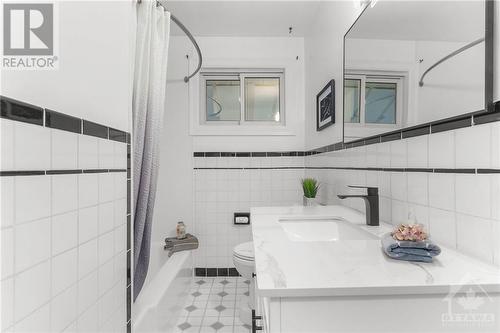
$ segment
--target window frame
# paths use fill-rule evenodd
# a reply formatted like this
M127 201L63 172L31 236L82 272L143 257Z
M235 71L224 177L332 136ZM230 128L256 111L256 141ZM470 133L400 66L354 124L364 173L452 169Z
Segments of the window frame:
M402 125L405 112L404 107L405 86L406 76L402 75L388 75L365 72L366 73L346 73L343 80L358 80L362 83L360 84L359 103L359 117L360 121L356 123L349 122L345 122L346 125L354 127L377 128L384 127L389 129L394 128L400 128ZM366 94L366 82L383 83L392 83L396 84L396 122L392 124L384 123L368 123L365 121L366 117L366 102L365 98Z
M200 74L200 91L199 120L201 126L232 126L245 127L274 126L285 127L286 123L285 92L285 81L284 70L249 69L239 70L224 69L216 70L202 71ZM280 121L250 120L246 120L245 113L245 78L272 78L279 79L279 107ZM219 121L207 120L206 99L207 99L206 82L212 80L233 80L238 77L240 84L240 120L221 120Z

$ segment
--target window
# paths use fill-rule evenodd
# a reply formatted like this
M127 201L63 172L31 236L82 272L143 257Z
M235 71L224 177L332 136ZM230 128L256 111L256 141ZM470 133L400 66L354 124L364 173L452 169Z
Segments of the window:
M384 125L388 126L401 124L402 115L403 81L403 77L377 75L368 75L355 74L351 75L346 75L344 82L344 123L371 125Z
M201 123L209 125L217 124L246 125L263 125L284 124L283 71L246 71L238 72L221 70L220 72L205 72L201 74L201 118Z

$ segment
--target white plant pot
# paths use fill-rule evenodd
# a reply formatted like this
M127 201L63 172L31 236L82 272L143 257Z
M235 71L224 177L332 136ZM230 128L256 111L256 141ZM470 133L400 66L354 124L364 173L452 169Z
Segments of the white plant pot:
M308 198L304 196L303 197L303 205L306 206L315 206L316 204L316 198Z

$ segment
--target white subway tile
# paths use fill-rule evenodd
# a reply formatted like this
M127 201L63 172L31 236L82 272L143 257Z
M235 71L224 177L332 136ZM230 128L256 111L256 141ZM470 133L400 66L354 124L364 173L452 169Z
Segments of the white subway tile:
M493 233L492 231L493 245L493 256L494 256L493 260L495 265L500 266L500 242L498 241L500 238L500 220L493 220L492 223Z
M490 175L480 175L458 174L456 176L456 212L467 214L485 218L489 218L491 215L491 200Z
M122 226L116 228L114 231L114 240L115 254L123 251L126 250L127 234L126 225L120 225Z
M16 122L14 132L15 130L14 149L14 170L43 170L50 169L50 160L51 152L50 141L51 141L49 129L42 126L34 125L20 122Z
M80 314L87 310L90 306L96 302L99 296L98 291L98 272L96 271L90 274L78 282L78 313Z
M51 222L50 218L46 218L21 225L16 227L15 234L15 271L18 272L28 268L50 257L51 239Z
M108 292L99 299L99 325L101 326L107 322L116 306L114 300L114 295L112 292Z
M57 170L66 169L78 169L78 138L79 134L69 132L55 129L51 130L52 134L52 156L51 169Z
M49 176L27 176L25 177L17 177L15 181L15 195L14 199L15 203L15 214L17 223L38 219L50 216L51 204L51 181Z
M493 264L493 242L492 235L493 229L491 220L481 218L462 214L456 214L457 222L457 249L465 253L472 255L485 261Z
M92 271L97 268L98 264L98 245L97 238L86 243L81 245L78 249L79 253L78 254L78 277L81 278Z
M75 285L65 291L61 294L54 298L51 302L51 332L61 332L76 319L77 315L76 306L77 308L77 289Z
M52 255L55 255L75 247L78 243L78 213L75 211L64 214L53 216L52 219Z
M79 148L78 149L78 169L97 169L99 166L98 138L91 136L84 135L80 135L78 139Z
M400 201L396 200L392 200L392 224L396 225L402 223L407 223L408 221L408 204L405 202Z
M408 152L407 161L407 166L410 168L428 168L428 135L423 135L425 136L420 136L407 139L407 146Z
M15 278L14 307L15 321L20 320L45 303L49 301L50 297L51 276L50 275L50 262L46 261L32 268L17 275Z
M127 167L127 144L119 142L114 142L114 168L117 169L126 169Z
M13 228L9 228L1 230L1 277L2 279L13 274L14 272L14 235Z
M113 257L114 253L114 236L113 232L109 232L105 234L100 236L99 239L98 246L99 250L98 254L99 260L99 265L101 265Z
M2 332L13 324L13 319L14 315L13 311L14 299L14 278L10 278L5 280L1 281L1 307L0 311L1 319L1 326Z
M491 217L496 220L500 220L500 174L493 174L491 175L490 175L491 197Z
M114 226L116 227L120 225L122 225L126 223L127 207L127 203L126 199L119 199L114 201Z
M94 206L92 207L85 208L79 210L79 215L78 228L79 232L78 235L80 244L98 236L98 206Z
M1 228L5 227L10 226L14 223L14 177L0 177L0 200Z
M442 209L453 211L455 210L455 174L435 173L430 173L429 176L429 206Z
M77 177L79 177L78 181L79 195L78 193L79 201L79 207L82 208L97 205L98 201L99 201L98 197L99 193L98 178L98 174L82 174Z
M490 146L491 152L491 168L500 168L500 122L493 122L495 123L491 123L491 148Z
M102 203L112 201L114 198L114 173L100 173L99 176L99 202Z
M14 122L9 120L4 119L0 119L0 127L1 131L0 136L0 170L4 171L9 170L14 170Z
M114 166L114 142L110 140L104 139L99 139L98 141L99 159L99 168L112 169Z
M385 222L388 223L392 223L392 203L391 199L385 197L381 197L379 198L380 212L380 220Z
M446 132L434 133L429 136L429 167L434 168L455 168L455 131L447 131Z
M407 140L398 140L390 142L391 156L391 165L389 165L393 168L403 168L407 167Z
M115 185L114 190L115 190L114 197L115 199L119 199L126 198L127 196L127 174L124 172L117 172L113 174L115 179L114 182Z
M380 196L389 197L391 196L391 173L389 172L378 172L378 180L379 194Z
M113 286L114 280L114 261L111 260L100 266L98 272L99 282L98 284L99 296L101 296L106 292Z
M74 174L68 175L56 175L52 176L52 214L58 214L67 212L72 211L78 209L78 175Z
M114 203L112 202L107 202L109 203L100 204L99 207L99 234L101 234L109 231L113 229L114 227Z
M408 201L412 203L423 205L428 205L428 173L419 173L409 172L407 173L408 187Z
M386 168L391 167L391 145L390 147L391 142L384 142L386 143L381 143L376 145L377 149L377 167L382 168Z
M78 319L77 325L79 333L98 332L99 330L99 304L97 303L89 308L86 312L81 315Z
M78 266L77 253L77 248L71 250L59 255L52 258L52 294L53 296L57 295L72 285L77 282L77 270Z
M455 213L450 211L443 210L434 208L429 208L429 215L430 235L433 240L439 245L441 244L452 248L456 248L457 244L456 235L456 228Z
M455 144L456 156L456 168L489 168L491 165L491 153L490 149L491 145L491 132L489 124L484 125L480 125L469 128L464 128L456 130L456 140Z
M15 332L50 332L50 304L46 304L40 308L35 311L26 318L15 324Z
M401 201L407 201L408 190L407 189L407 174L403 172L391 172L391 198L394 199Z

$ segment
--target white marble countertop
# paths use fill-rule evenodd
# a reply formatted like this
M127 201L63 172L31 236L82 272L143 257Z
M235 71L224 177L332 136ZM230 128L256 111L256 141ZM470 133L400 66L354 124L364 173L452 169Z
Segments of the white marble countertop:
M279 219L290 217L319 217L344 219L377 236L390 231L393 226L385 225L375 227L365 226L365 218L363 214L343 206L319 206L311 207L296 206L292 207L268 207L252 208L251 212L257 282L257 290L260 296L278 297L388 295L433 294L447 294L452 289L465 288L469 285L479 286L487 292L500 292L500 267L487 264L448 248L442 247L442 253L431 263L414 263L390 259L383 253L379 239L365 240L321 241L291 241L279 223Z

